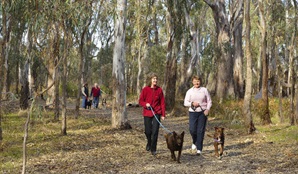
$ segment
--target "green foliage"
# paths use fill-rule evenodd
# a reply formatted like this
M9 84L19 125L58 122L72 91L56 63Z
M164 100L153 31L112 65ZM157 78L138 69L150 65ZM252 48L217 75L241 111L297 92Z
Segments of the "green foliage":
M165 69L166 55L166 51L165 47L157 45L154 45L154 46L150 48L149 53L149 58L150 62L149 67L150 71L155 72L158 74L159 74L159 79L162 83L164 77Z
M67 84L66 89L66 93L67 97L68 97L72 98L77 96L78 89L76 81L68 81ZM62 85L60 82L59 91L62 95Z

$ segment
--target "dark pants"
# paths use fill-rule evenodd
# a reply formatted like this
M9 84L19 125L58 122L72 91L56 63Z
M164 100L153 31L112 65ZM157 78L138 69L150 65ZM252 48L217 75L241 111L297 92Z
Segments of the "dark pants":
M204 114L203 112L189 112L189 130L192 137L193 144L195 144L197 148L197 150L201 150L202 152L203 147L203 143L205 131L206 126L207 118Z
M150 145L152 153L153 152L155 152L157 148L157 144L159 129L159 124L155 117L148 117L144 116L145 134L147 139L147 143ZM156 116L160 122L160 115L156 115Z

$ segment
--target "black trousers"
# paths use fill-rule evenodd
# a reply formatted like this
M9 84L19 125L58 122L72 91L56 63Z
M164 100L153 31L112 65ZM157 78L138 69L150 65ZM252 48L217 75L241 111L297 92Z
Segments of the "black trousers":
M154 116L152 117L148 117L144 116L144 118L145 134L147 139L147 143L151 146L151 151L154 152L155 152L157 148L157 144L159 129L159 123L161 115L157 115L156 113L155 117L156 116L158 120L158 122Z

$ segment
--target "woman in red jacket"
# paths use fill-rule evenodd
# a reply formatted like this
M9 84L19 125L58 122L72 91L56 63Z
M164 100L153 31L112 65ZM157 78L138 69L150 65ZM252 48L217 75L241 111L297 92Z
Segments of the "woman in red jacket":
M158 137L160 119L164 120L165 118L165 102L164 95L162 89L158 86L157 85L157 76L155 73L151 73L148 77L148 85L143 88L141 92L139 100L139 104L143 107L143 113L144 119L145 133L147 140L146 150L151 151L152 155L156 155L156 149ZM156 118L154 116L155 114ZM157 117L158 121L156 119Z

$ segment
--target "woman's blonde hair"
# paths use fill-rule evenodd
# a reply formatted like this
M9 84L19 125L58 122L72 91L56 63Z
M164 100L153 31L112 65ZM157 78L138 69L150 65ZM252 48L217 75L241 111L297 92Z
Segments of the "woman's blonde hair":
M155 77L158 78L157 74L153 72L151 74L150 72L147 76L147 81L146 79L147 84L146 82L147 86L151 86L152 81L150 80Z

